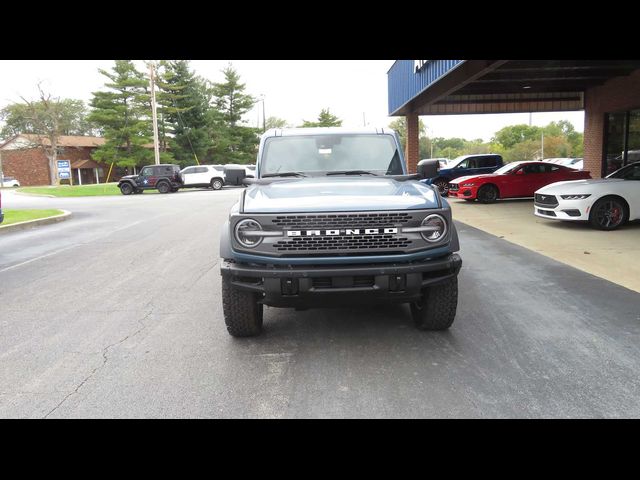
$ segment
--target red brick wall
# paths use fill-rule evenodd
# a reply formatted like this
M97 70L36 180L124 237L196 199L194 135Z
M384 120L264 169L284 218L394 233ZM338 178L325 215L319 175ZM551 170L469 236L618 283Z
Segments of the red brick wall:
M28 150L2 150L3 169L5 176L15 177L19 181L22 186L50 185L48 160L42 149L30 149Z
M640 108L640 70L636 70L629 76L615 78L600 86L588 89L585 93L584 155L584 169L590 170L593 178L600 178L602 170L605 114L613 112Z
M50 185L48 160L42 149L37 148L25 150L2 150L3 168L5 176L11 176L17 178L22 186L27 186ZM72 162L79 160L85 160L92 159L91 154L95 149L94 147L87 147L73 148L67 147L60 152L57 158L60 160L68 160ZM100 164L103 169L103 176L99 179L103 183L109 170L109 164ZM120 177L114 175L115 169L115 165L110 180L115 181Z
M416 114L409 114L406 116L407 132L407 140L405 150L405 161L406 159L408 173L417 173L417 164L419 160L419 116Z

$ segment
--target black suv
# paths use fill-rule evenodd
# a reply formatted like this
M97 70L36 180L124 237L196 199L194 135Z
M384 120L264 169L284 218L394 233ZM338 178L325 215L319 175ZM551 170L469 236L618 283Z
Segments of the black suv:
M139 175L128 175L121 178L118 185L123 195L128 195L133 193L138 194L148 189L156 189L161 193L175 192L183 185L179 173L181 168L177 165L171 164L162 164L158 165L151 165L143 167Z

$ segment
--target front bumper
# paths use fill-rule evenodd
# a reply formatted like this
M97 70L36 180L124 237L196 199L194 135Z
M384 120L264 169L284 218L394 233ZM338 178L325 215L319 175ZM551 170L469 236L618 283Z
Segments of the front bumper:
M477 199L477 192L478 188L475 186L471 187L467 187L459 186L457 190L451 190L451 183L448 192L448 196L451 197L465 199Z
M310 266L312 265L263 266L238 263L227 260L222 260L221 275L230 278L232 285L236 288L261 294L261 303L277 307L316 307L336 305L351 305L360 303L391 302L401 303L418 300L424 287L443 282L457 275L462 265L462 260L458 254L450 254L446 256L432 260L393 264Z
M573 221L588 221L590 212L593 202L590 198L579 200L564 200L558 195L557 197L558 205L554 207L547 205L536 203L534 203L534 214L539 217L549 219Z

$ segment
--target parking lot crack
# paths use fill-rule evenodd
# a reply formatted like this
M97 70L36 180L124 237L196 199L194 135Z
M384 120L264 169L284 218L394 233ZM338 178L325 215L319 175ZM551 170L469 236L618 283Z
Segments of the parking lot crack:
M142 319L138 319L139 328L134 332L107 346L101 351L102 359L102 363L96 367L77 385L73 391L69 393L52 409L42 418L47 418L64 404L72 395L77 394L80 389L105 366L109 359L108 353L113 348L134 337L144 330L148 326L143 322L152 314L152 310L149 310Z

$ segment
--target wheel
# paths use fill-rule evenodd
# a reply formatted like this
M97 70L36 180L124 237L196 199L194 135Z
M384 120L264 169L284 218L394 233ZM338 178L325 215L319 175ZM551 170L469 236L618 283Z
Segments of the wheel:
M595 202L591 210L589 221L592 227L602 230L614 230L626 222L628 217L628 214L626 206L619 198L613 197L604 197Z
M446 330L451 326L454 320L457 306L458 288L457 277L453 277L444 283L425 288L421 301L411 302L411 311L414 322L417 328L421 330Z
M162 181L158 183L157 188L160 193L165 194L170 192L171 191L171 187L168 182L164 181Z
M434 182L434 183L438 188L442 196L447 196L449 188L448 185L448 180L444 179L439 179Z
M477 194L477 198L480 203L487 204L493 203L497 200L498 196L498 190L495 186L491 185L483 185L479 190Z
M222 294L223 312L226 326L229 334L235 337L240 337L255 336L261 333L263 322L263 305L258 303L259 295L255 293L237 289L232 286L230 277L222 277Z
M215 178L211 180L211 188L214 190L220 190L223 186L223 184L222 180Z
M124 195L129 195L133 193L135 191L134 190L133 186L129 183L123 183L120 187L121 193Z

